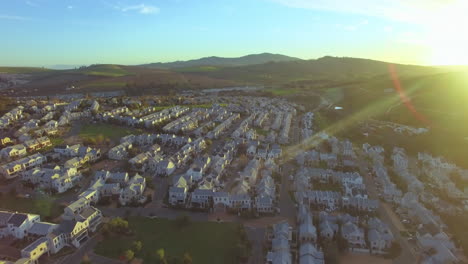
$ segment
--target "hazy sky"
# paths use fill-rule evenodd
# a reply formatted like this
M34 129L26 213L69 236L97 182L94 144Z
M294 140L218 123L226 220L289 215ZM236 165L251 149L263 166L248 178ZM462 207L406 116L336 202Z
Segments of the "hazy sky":
M62 64L78 65L100 63L135 64L163 61L184 60L208 56L236 57L253 53L272 52L308 59L321 57L325 55L359 57L415 64L468 64L468 34L467 1L463 0L260 0L55 0L0 0L0 65L43 66Z

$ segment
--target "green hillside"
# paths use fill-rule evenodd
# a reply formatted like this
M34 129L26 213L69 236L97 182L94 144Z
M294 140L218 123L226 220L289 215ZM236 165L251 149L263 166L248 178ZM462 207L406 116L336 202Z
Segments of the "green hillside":
M33 73L51 72L55 70L53 70L45 68L33 67L0 67L0 73L22 74Z
M128 71L122 66L118 65L103 64L101 65L94 65L84 68L77 70L79 72L84 74L93 76L110 77L120 77L125 76L133 74L132 73Z

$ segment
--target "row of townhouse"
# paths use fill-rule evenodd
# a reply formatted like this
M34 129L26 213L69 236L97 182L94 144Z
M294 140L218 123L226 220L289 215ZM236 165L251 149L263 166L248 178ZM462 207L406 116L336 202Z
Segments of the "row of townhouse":
M384 199L388 202L393 202L397 203L400 201L403 194L401 190L397 187L395 183L392 182L388 174L386 167L380 161L376 161L373 166L372 170L375 176L377 181L380 185L382 190L381 189L381 194Z
M266 169L262 171L263 177L255 187L254 197L252 200L252 194L247 191L251 188L246 181L241 181L244 183L243 188L234 188L231 193L217 191L213 190L213 186L206 183L210 177L205 178L192 193L188 193L188 190L194 183L189 175L181 175L175 179L173 186L169 188L169 201L171 205L178 206L185 206L199 208L229 209L237 211L255 210L258 213L274 213L277 199L275 182L271 176L271 171Z
M17 158L26 156L28 152L34 152L44 148L49 147L52 145L50 139L47 137L41 137L39 138L25 141L24 143L6 147L1 150L0 151L0 157L4 159L9 160Z
M35 167L38 167L47 162L47 158L41 154L37 153L6 164L1 165L0 168L0 174L4 176L7 179L11 179L17 176L21 172L28 170Z
M238 127L239 128L236 128L231 135L233 138L237 138L246 137L246 134L250 127L254 119L255 119L256 113L252 113L251 115L243 120L242 121Z
M165 109L159 112L153 113L146 116L140 118L133 123L140 124L144 124L146 128L153 127L159 125L164 122L165 122L174 118L177 118L182 115L189 111L189 108L180 106L176 106L171 108Z
M259 113L253 123L253 126L257 127L261 127L260 128L264 126L269 117L269 114L271 114L267 111L263 111Z
M169 201L172 206L182 206L192 208L200 208L209 209L214 208L215 210L220 209L224 210L229 209L235 211L249 211L253 209L258 209L260 213L269 212L274 212L273 203L271 204L271 208L268 208L268 203L262 204L258 204L258 208L256 206L255 200L253 200L249 194L238 194L219 191L215 191L212 189L206 189L198 188L189 194L187 191L190 185L188 181L185 177L179 177L172 187L169 188Z
M291 241L292 243L292 228L286 220L277 224L273 225L271 232L269 235L269 241L271 246L269 251L267 252L266 259L266 264L292 264Z
M329 144L331 145L332 153L336 155L342 155L346 157L353 158L357 157L356 156L352 142L347 139L343 140L340 140L335 137L330 137L328 140Z
M53 120L50 121L44 125L44 127L34 131L34 133L37 137L50 136L55 136L59 135L60 131L57 127L59 125L55 126L46 126L51 122L55 122L57 125L57 121Z
M61 145L55 146L53 151L58 154L62 157L68 158L73 157L83 157L87 155L85 154L91 153L98 158L100 157L100 149L90 148L92 147L83 146L80 144L76 144L71 146L67 145Z
M284 117L283 122L283 123L279 136L278 142L282 144L286 144L289 143L289 134L291 126L292 119L293 117L293 113L291 112L287 112Z
M169 160L170 160L174 163L177 168L179 168L187 164L196 154L200 154L207 146L206 142L204 138L199 138L187 144L186 144L178 151L171 156ZM164 175L168 175L170 174L166 174Z
M326 191L308 190L301 196L305 204L323 207L324 208L329 211L333 211L341 208L348 209L352 209L363 212L375 212L379 206L379 201L370 199L363 197L354 197L342 196L339 192L331 191Z
M23 112L24 108L23 106L19 106L15 108L4 114L0 119L0 129L5 129L9 126L14 124L14 123L22 118L23 118Z
M158 144L153 144L148 150L148 151L141 153L132 158L128 161L132 170L134 171L143 172L147 171L150 167L152 163L153 164L162 160L163 156L160 154L161 148Z
M393 168L396 174L397 174L405 181L408 186L409 190L419 193L424 191L424 184L414 175L410 173L408 169L408 165L409 161L404 149L394 147L392 158L393 162Z
M127 158L128 156L128 151L133 148L133 147L132 143L126 142L124 142L110 149L107 154L109 159L118 160L123 160Z
M422 255L423 263L464 263L462 255L463 255L462 250L458 249L455 244L452 240L446 233L442 231L437 227L429 225L421 225L416 232L417 244L424 252Z
M68 104L64 106L64 111L73 112L73 111L77 111L81 105L83 101L82 99L78 99L73 101L72 101Z
M114 108L112 110L104 112L97 116L101 119L101 120L106 121L110 120L111 118L115 118L115 117L128 112L130 110L125 106L122 107Z
M274 213L275 205L277 200L276 185L274 180L271 175L271 171L267 170L262 170L262 177L259 181L255 188L255 203L254 207L258 213Z
M368 227L367 235L365 230L360 227L359 220L358 218L347 214L329 214L323 211L318 214L319 231L320 229L319 235L322 240L335 240L340 234L342 238L347 240L350 247L353 248L369 248L371 253L378 254L384 254L392 245L394 238L388 225L384 223L379 219L374 217L367 220L366 224ZM299 230L298 237L301 244L308 243L315 243L317 236L316 230L312 223L312 216L306 206L300 205L298 215Z
M156 143L167 146L171 146L180 147L193 141L190 137L178 136L174 134L142 134L140 135L129 135L121 138L120 143L127 143L134 144L139 146L143 146L152 145Z
M59 224L45 222L41 222L39 215L24 213L17 213L5 211L0 211L0 237L12 237L15 239L33 241L21 250L21 258L14 262L5 262L16 264L38 264L41 257L47 255L56 254L65 247L80 247L82 243L88 239L90 232L95 232L97 227L101 222L102 216L100 211L95 208L88 205L84 206L70 214L72 208L75 209L75 202L66 207L64 211L64 217Z
M246 194L232 194L225 192L215 191L212 189L195 189L190 196L189 206L193 208L214 208L229 209L237 211L250 211L253 207L253 201L250 195Z
M144 203L146 200L144 193L146 186L146 179L138 174L136 174L131 178L127 172L96 171L93 182L87 190L80 195L80 197L84 197L93 202L96 203L103 197L118 196L119 203L124 206L133 203Z
M197 137L201 137L205 135L212 129L216 126L216 125L215 121L209 121L201 125L189 134ZM226 119L219 119L219 122L222 122ZM224 116L223 114L222 116Z
M268 144L262 144L261 145L259 141L249 141L247 144L247 151L246 149L247 156L252 158L254 157L264 159L277 159L281 157L282 153L282 149L280 145L276 144L272 144L271 146Z
M90 118L92 114L91 111L87 110L80 112L74 112L64 111L60 117L58 121L58 126L65 126L69 124L70 122L81 119L86 118Z
M357 184L355 185L363 184L363 179L361 175L357 172L345 172L337 171L330 169L314 168L302 167L298 170L297 174L304 175L312 180L317 181L324 183L339 183L343 185L346 184Z
M204 109L196 109L198 110L193 110L192 112L177 119L167 124L163 127L163 131L167 132L171 132L175 133L180 132L184 133L190 131L191 131L198 127L199 122L201 122L208 119L211 115L211 111Z
M283 112L279 111L275 113L277 114L276 115L275 118L271 126L271 129L277 131L281 128L282 123L283 119Z
M54 191L58 193L63 193L77 185L82 178L82 174L78 172L77 168L63 168L59 166L50 167L36 168L23 172L21 177L22 181L28 182L39 186L45 189L49 189Z
M187 178L194 182L199 182L203 179L207 172L210 167L212 160L210 156L207 155L203 155L205 156L198 157L193 161L189 168L185 173Z
M313 129L314 113L310 112L306 112L302 117L301 121L302 125L301 134L302 140L305 140L311 138L313 134Z
M262 161L259 159L251 159L248 163L243 170L244 171L239 172L239 179L246 182L252 187L257 183L257 179L262 165Z
M228 118L225 120L206 135L207 138L212 139L218 139L224 131L231 127L234 122L241 117L239 113L232 113L229 118Z
M52 120L55 115L55 111L50 111L52 112L47 112L41 119L41 121L46 122L48 122Z
M298 254L300 264L324 264L324 256L323 251L318 248L317 241L317 230L313 223L313 219L312 214L309 209L302 205L298 209L297 220L299 226L298 231L299 255Z

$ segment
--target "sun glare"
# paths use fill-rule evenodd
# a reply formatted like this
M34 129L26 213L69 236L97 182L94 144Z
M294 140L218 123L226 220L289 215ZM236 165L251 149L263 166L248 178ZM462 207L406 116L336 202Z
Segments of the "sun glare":
M468 27L468 17L466 14L466 10L468 10L468 1L457 1L440 10L436 13L436 17L427 20L430 21L427 26L427 44L431 51L431 63L435 65L468 65L468 35L466 31Z

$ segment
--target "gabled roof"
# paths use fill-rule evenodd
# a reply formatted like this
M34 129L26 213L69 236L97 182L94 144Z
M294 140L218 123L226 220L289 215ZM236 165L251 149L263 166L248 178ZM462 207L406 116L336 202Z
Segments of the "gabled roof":
M39 235L41 236L45 236L51 231L57 227L59 226L56 224L44 222L37 222L32 225L32 226L28 231L29 234Z
M25 214L17 213L13 215L8 222L8 224L12 224L13 226L18 227L22 225L28 218L29 217Z
M56 230L58 231L57 233L70 233L74 230L76 225L77 225L77 221L73 220L64 220L59 224L59 228ZM57 232L53 232L55 233Z

